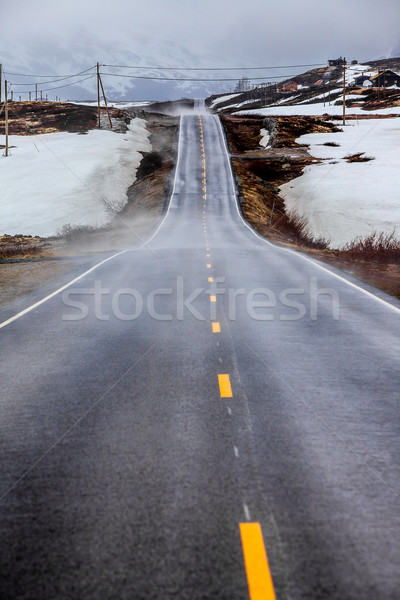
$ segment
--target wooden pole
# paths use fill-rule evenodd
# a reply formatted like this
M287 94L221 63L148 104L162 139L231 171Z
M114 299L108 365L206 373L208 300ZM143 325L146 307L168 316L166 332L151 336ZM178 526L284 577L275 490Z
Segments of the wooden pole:
M345 99L346 91L346 60L344 57L343 68L343 125L346 125L346 106L345 102L346 98Z
M7 79L5 82L5 134L6 140L5 155L7 158L9 153L8 132L8 101L7 94L8 96L7 83Z
M98 126L100 129L100 78L99 67L99 63L97 63L97 86L98 104Z
M37 84L35 84L35 99L37 102L38 98L38 95Z
M106 97L104 92L104 88L102 82L100 74L99 75L99 79L102 91L105 104L109 120L110 126L112 129L112 122L110 112L108 108Z
M2 79L3 67L1 63L0 66L0 105L2 101Z

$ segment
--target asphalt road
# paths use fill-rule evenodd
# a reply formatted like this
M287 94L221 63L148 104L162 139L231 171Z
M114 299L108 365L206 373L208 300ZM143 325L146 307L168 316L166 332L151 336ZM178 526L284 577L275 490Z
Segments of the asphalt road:
M259 239L240 218L222 131L216 116L195 114L182 116L178 163L170 206L164 222L146 244L115 256L51 298L13 320L13 316L68 282L65 277L3 309L0 315L1 358L0 599L6 600L248 599L247 578L258 553L250 551L245 567L239 524L260 523L277 599L393 600L399 598L400 578L399 363L400 305L388 297L296 253L270 245ZM233 397L219 382L218 375L227 375ZM273 596L253 589L251 599Z

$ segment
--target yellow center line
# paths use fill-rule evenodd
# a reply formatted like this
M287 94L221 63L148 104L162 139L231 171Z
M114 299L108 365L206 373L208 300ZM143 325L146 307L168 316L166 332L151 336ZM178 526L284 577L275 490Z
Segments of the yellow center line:
M275 600L275 594L274 590L263 539L261 527L259 523L240 523L240 531L246 572L248 584L250 600Z
M224 398L225 397L229 397L229 398L233 397L230 381L230 378L228 374L218 374L218 378L220 391L220 396Z
M215 295L211 295L210 298L210 302L214 302L215 304L216 300L216 296Z
M207 264L207 266L206 264L207 268L211 268L211 264Z
M213 277L208 277L208 282L213 282Z
M212 332L215 333L220 333L221 329L220 328L220 323L218 322L213 322L212 325Z
M210 257L212 255L208 254L207 253L206 257Z

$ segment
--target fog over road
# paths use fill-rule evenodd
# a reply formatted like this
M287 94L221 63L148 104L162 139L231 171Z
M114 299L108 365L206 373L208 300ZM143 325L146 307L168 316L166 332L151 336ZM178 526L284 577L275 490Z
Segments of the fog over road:
M400 522L399 399L400 303L294 252L273 246L257 237L240 216L223 133L217 117L202 112L182 116L177 169L168 213L156 233L145 243L108 260L59 293L14 320L13 316L68 282L67 276L1 310L1 359L0 598L4 600L246 599L250 598L273 598L268 581L271 574L277 599L395 600L400 586ZM261 531L270 569L263 558Z

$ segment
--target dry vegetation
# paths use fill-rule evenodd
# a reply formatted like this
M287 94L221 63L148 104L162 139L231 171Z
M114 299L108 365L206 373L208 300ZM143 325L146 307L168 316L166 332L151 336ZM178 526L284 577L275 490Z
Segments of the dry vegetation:
M307 148L296 143L295 139L305 133L332 131L339 131L332 124L319 117L278 117L274 118L229 116L225 115L222 119L232 155L232 163L240 193L241 206L244 217L258 232L275 243L297 249L344 270L364 281L400 298L400 243L394 233L387 235L380 233L375 233L367 238L356 240L341 250L331 250L327 248L329 240L315 240L310 236L307 221L297 218L291 218L286 214L283 200L279 195L279 186L300 175L306 165L316 162L307 152ZM261 127L270 130L270 147L263 149L259 147ZM360 154L345 157L350 161L365 161L374 159Z
M12 236L6 234L0 237L0 259L27 258L36 258L45 254L48 244L42 238L29 236L17 235Z
M9 102L9 131L10 135L34 135L38 134L59 132L59 131L84 133L96 126L97 110L93 107L77 105L61 102L57 103L53 102ZM0 117L0 135L4 135L4 112Z

